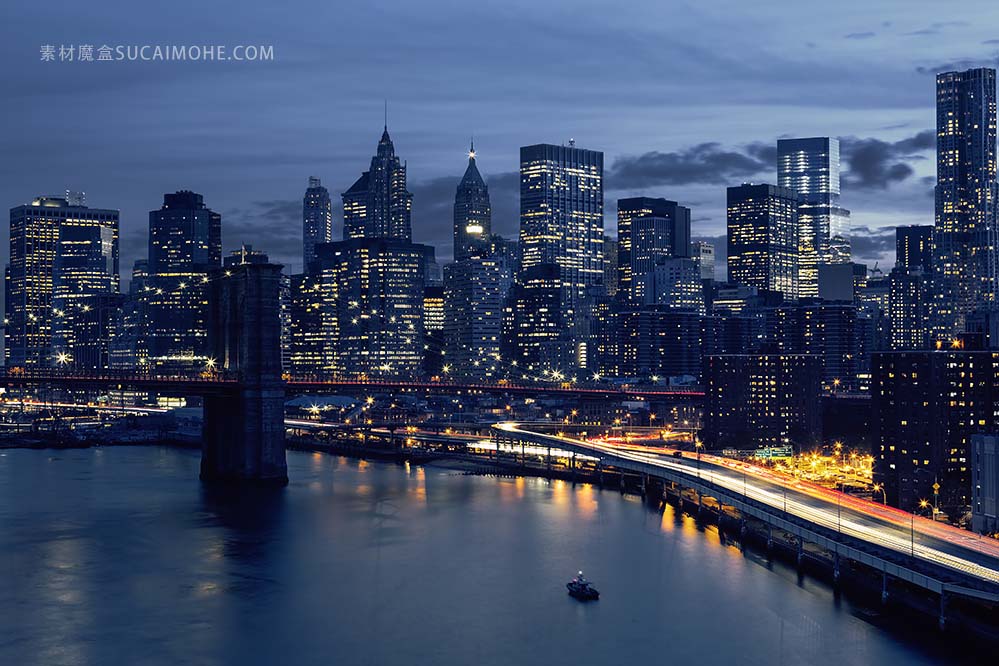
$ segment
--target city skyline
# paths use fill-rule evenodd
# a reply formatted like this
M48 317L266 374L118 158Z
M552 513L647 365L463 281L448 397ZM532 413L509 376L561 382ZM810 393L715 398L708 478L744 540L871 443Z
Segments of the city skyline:
M143 252L143 220L164 192L187 188L204 193L227 219L226 249L251 240L294 269L299 268L301 239L293 222L300 217L301 185L311 174L320 177L332 195L338 227L342 216L338 195L350 186L359 161L368 158L387 98L389 125L401 151L409 157L414 241L433 244L448 259L451 198L463 168L468 135L475 135L481 169L493 199L495 233L514 238L517 227L517 149L526 144L575 140L607 155L607 199L646 194L675 200L693 209L695 237L720 237L724 231L724 187L744 181L774 182L773 146L781 136L828 136L841 138L844 171L843 204L855 212L852 226L873 231L854 233L857 260L890 262L893 240L888 226L931 223L932 160L933 74L942 69L994 64L996 48L986 28L940 21L933 12L898 3L878 8L830 8L819 16L827 30L807 44L794 33L804 11L788 7L776 22L729 5L670 13L670 21L692 29L661 55L652 50L652 29L630 34L641 64L618 78L622 58L600 46L584 57L597 61L598 114L573 106L564 95L580 76L567 72L558 85L526 102L513 85L485 85L510 50L468 32L437 54L422 52L391 72L367 64L330 98L315 96L289 109L287 89L326 67L332 84L357 60L344 50L376 29L372 12L352 7L334 18L354 28L330 46L308 31L297 41L276 40L258 27L242 30L240 17L223 29L214 21L194 35L166 27L154 32L133 20L123 20L111 33L98 22L110 8L97 8L69 30L39 37L25 29L2 46L12 90L30 102L4 110L3 125L26 130L3 136L3 146L25 158L16 168L5 165L0 194L12 205L69 188L86 190L93 205L122 211L122 265L127 267ZM39 42L192 42L275 43L274 63L116 63L108 70L96 63L39 63ZM554 46L535 37L552 28L569 9L556 5L533 18L491 17L490 25L502 33L522 33L523 58L544 58ZM624 26L644 14L654 24L664 10L648 6L627 9L600 28L584 16L574 16L595 39L624 37ZM168 113L147 107L135 93L158 86L168 101L175 94L197 92L206 105L163 104ZM705 50L707 28L741 50L742 62ZM424 30L435 28L431 10L397 9ZM640 98L614 103L613 92L651 80ZM86 104L50 105L45 101L94 98L113 111L101 112ZM473 27L483 19L476 8L463 8L455 18ZM805 85L809 75L830 82L821 97ZM432 69L442 80L431 96L422 89ZM746 24L768 39L750 43ZM265 98L247 97L249 88L272 91ZM10 26L33 20L26 8ZM449 59L458 51L478 54L473 59ZM46 169L34 168L39 154L47 154ZM781 49L779 57L761 45L767 40ZM608 230L613 231L614 210L605 210ZM554 30L552 42L561 44L567 33ZM397 60L398 47L389 47L385 57ZM322 9L317 24L334 19ZM202 148L210 159L192 159Z

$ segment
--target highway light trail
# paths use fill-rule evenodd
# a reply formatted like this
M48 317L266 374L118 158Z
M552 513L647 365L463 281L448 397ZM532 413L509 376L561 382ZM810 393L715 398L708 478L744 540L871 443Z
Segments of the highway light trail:
M515 423L502 423L497 426L503 431L543 438L597 454L654 466L708 482L724 489L827 529L913 557L940 565L999 585L999 544L982 539L961 530L839 492L788 479L748 464L702 455L699 461L692 455L675 458L607 444L535 432L521 428Z

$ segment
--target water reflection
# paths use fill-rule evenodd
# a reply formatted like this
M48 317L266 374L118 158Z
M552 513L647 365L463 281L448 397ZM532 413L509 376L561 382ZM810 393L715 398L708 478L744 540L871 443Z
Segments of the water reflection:
M446 469L374 463L306 454L289 454L290 485L282 490L205 486L197 481L198 453L165 449L116 448L103 451L40 452L9 451L0 456L0 567L6 573L0 589L0 663L90 664L135 663L562 664L674 661L681 663L772 664L946 663L953 650L934 638L889 633L853 616L848 602L837 607L830 589L809 579L797 588L794 570L724 543L713 526L702 527L672 506L651 507L613 490L540 479L475 477ZM580 605L565 595L564 580L581 567L604 593L598 604Z

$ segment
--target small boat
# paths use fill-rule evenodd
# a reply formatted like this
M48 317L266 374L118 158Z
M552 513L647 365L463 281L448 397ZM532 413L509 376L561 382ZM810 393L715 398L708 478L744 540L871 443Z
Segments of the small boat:
M569 595L581 601L599 600L599 591L594 588L585 578L581 570L571 581L566 584Z

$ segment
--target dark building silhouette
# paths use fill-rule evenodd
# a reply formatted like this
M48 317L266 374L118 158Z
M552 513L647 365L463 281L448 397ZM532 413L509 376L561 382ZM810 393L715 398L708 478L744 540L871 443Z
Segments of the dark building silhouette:
M907 270L919 269L928 273L931 269L933 253L932 246L932 239L933 225L909 225L896 227L896 257L895 266L900 269Z

